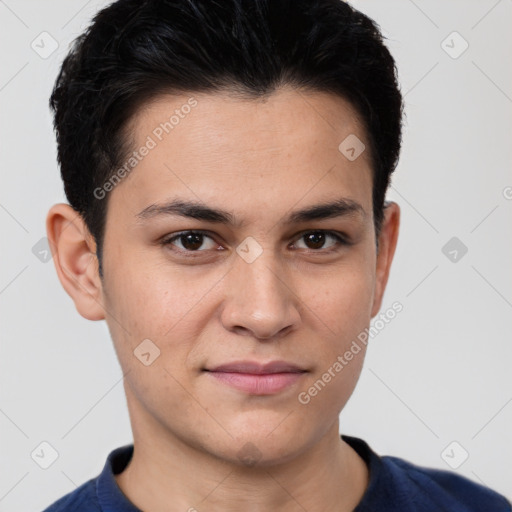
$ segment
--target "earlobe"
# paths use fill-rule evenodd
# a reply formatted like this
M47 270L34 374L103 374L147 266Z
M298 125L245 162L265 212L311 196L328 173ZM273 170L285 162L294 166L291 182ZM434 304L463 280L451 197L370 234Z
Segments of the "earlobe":
M391 202L385 204L384 217L379 237L378 251L376 265L376 278L374 294L374 300L371 315L372 319L379 312L389 275L390 270L398 239L400 219L400 209L397 203Z
M100 320L105 318L104 308L102 304L102 285L98 270L98 261L96 255L96 245L94 240L81 216L69 205L60 203L53 206L48 213L46 223L47 236L53 255L53 259L60 282L68 294L72 298L79 313L85 318L92 320Z

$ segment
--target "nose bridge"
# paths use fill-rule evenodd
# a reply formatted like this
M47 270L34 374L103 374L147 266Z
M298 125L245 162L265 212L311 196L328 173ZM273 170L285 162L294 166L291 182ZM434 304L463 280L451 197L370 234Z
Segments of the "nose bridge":
M229 280L226 293L223 320L225 327L231 330L248 330L257 338L269 338L276 335L282 330L297 322L300 317L297 308L296 297L292 290L293 283L286 283L286 276L282 269L274 251L269 248L264 249L259 243L254 240L246 239L237 249L236 259L232 271L228 274Z
M276 261L275 256L269 248L252 263L242 261L237 262L238 271L241 279L244 283L244 287L249 293L249 299L253 298L256 306L260 307L270 302L280 302L286 298L288 288L283 284L283 272L281 272L281 278L278 277L279 273L279 265Z

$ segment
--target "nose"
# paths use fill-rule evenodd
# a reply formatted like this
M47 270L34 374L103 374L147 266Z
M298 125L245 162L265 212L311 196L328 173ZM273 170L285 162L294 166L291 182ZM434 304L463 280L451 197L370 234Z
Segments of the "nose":
M301 302L293 289L293 279L271 255L271 250L266 250L256 260L249 263L238 256L234 266L225 278L225 296L221 318L224 327L231 332L256 338L260 340L269 340L276 339L292 330L296 329L301 319L299 307Z

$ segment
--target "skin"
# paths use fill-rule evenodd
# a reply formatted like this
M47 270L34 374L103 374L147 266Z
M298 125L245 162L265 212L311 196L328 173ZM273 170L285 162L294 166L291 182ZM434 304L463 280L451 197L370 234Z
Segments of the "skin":
M91 320L106 319L125 378L124 384L134 437L134 455L126 470L115 478L128 498L142 510L165 511L207 510L212 511L353 511L368 486L368 470L362 459L339 436L339 415L356 386L364 360L364 348L306 405L297 398L326 372L379 311L398 237L399 207L393 202L386 207L377 253L372 206L372 178L369 146L355 161L349 161L337 147L351 133L364 142L367 137L356 112L346 100L330 94L299 91L284 87L264 100L237 100L225 93L161 96L137 111L126 130L134 149L141 147L153 130L192 95L199 103L109 194L103 257L104 279L99 278L94 239L69 205L57 204L48 213L47 228L58 276L82 316ZM202 369L237 360L288 361L306 370L293 385L276 394L262 396L238 391L214 378ZM136 215L149 206L177 198L231 211L242 224L235 226L169 215L141 219ZM360 204L361 210L332 218L284 225L283 220L294 210L341 198ZM179 238L166 245L159 242L164 236L195 228L209 232L198 251ZM147 367L133 353L143 339L151 339L161 354ZM263 252L249 264L235 250L248 237L255 238ZM346 234L349 245L339 244L329 235L315 245L304 233L321 229ZM240 456L249 450L257 461L251 466ZM192 258L182 255L188 248Z

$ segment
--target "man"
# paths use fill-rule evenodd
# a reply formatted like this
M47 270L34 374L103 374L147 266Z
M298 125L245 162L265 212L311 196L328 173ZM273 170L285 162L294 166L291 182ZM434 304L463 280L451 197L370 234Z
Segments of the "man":
M102 473L49 507L47 511L338 511L511 511L508 501L491 490L450 472L422 468L395 457L379 457L362 439L339 435L339 415L355 388L367 349L363 334L380 310L400 227L398 204L385 202L385 194L400 151L402 106L394 62L375 23L340 0L233 0L218 2L203 0L144 1L120 0L101 11L64 61L52 95L60 167L69 203L52 206L46 222L58 276L82 317L107 322L123 372L134 443L111 452Z

